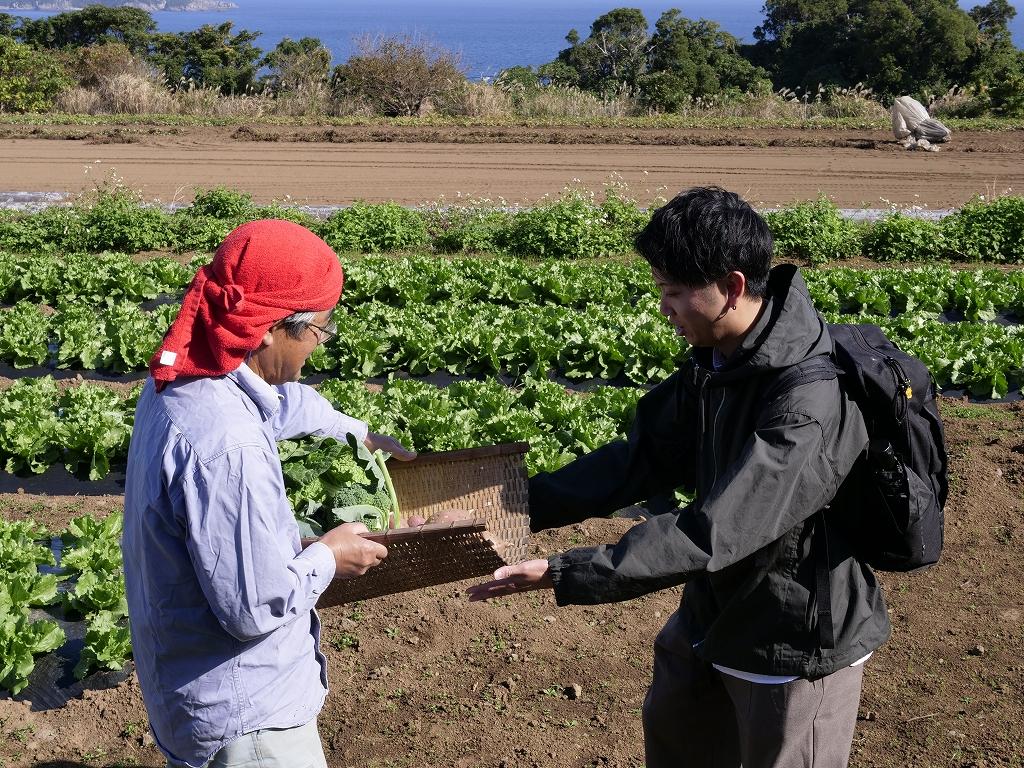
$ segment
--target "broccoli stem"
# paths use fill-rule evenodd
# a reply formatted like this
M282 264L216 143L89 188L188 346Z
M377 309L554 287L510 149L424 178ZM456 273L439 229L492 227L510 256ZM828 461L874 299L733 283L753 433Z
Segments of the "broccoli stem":
M387 469L384 455L380 450L374 451L374 458L384 478L386 487L392 503L394 524L396 528L402 527L402 519L400 513L398 500L390 474Z

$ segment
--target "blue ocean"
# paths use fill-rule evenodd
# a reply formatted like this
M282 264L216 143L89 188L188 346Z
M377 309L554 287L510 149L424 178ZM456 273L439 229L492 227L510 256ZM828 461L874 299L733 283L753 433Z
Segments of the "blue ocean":
M652 26L662 12L679 7L685 17L710 19L744 42L754 42L753 31L763 20L761 0L698 0L694 2L617 2L606 0L388 0L235 0L238 9L222 13L158 12L153 14L160 30L172 32L192 30L204 24L232 21L236 28L262 32L257 44L264 50L270 50L283 38L318 37L332 52L335 64L348 59L355 39L364 35L414 34L428 38L460 53L468 77L475 79L492 76L514 64L538 65L552 60L565 45L565 35L574 27L585 37L594 18L618 6L640 7ZM1014 43L1024 48L1024 11L1012 21ZM983 0L960 3L966 8L981 4ZM1018 0L1012 4L1021 11L1024 4ZM21 13L35 18L45 13Z

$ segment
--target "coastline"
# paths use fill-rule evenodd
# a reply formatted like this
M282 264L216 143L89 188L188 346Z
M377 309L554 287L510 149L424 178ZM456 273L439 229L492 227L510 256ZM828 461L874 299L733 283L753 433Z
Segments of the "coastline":
M188 12L220 12L238 9L238 5L228 0L187 0L183 1L168 0L149 2L142 0L125 0L118 5L111 7L132 7L151 12L175 11ZM0 3L0 12L66 12L80 10L90 4L90 0L44 0L40 2L25 0L20 2L16 0L12 2Z

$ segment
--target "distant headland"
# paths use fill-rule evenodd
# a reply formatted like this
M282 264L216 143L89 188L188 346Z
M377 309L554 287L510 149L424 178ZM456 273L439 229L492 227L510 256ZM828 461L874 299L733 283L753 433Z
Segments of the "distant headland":
M160 11L224 11L236 9L238 4L224 0L107 0L101 4L113 7L132 7L151 12ZM61 12L79 10L92 3L96 0L0 0L0 11L28 11Z

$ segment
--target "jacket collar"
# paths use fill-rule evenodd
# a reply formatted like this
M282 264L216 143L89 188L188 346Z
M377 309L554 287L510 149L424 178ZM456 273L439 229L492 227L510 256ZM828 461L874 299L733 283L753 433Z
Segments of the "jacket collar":
M773 268L769 275L768 289L761 315L724 367L711 375L715 385L737 380L766 371L786 368L814 356L831 353L832 342L825 323L814 307L806 285L797 267L788 263ZM713 371L711 348L695 349L695 360L708 371Z
M272 418L278 413L283 395L275 388L261 378L243 362L237 369L227 375L256 405L263 415L265 420Z

